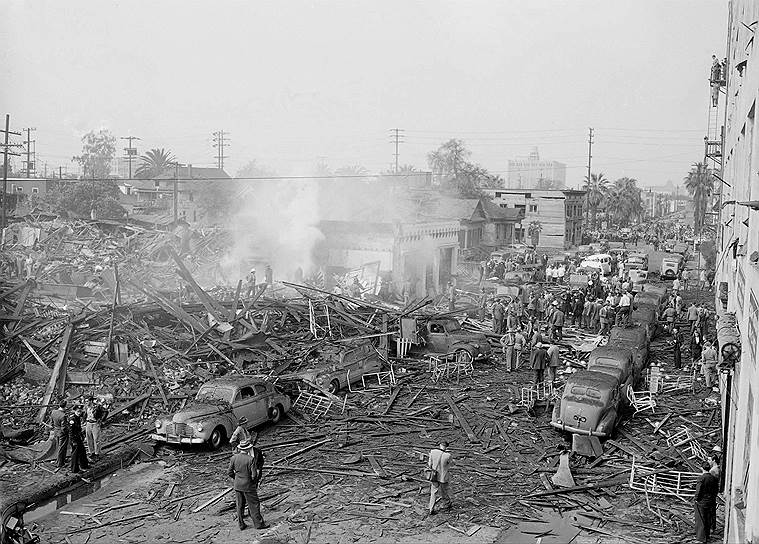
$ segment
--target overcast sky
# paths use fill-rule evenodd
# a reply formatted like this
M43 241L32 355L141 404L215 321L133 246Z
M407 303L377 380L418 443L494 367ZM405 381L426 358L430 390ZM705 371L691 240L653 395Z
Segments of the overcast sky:
M14 130L34 126L39 165L74 167L69 158L81 150L80 135L94 128L107 127L115 136L139 135L139 153L156 146L171 149L180 161L206 167L216 164L211 132L222 129L230 132L229 173L253 158L284 175L309 173L320 158L333 167L360 163L373 173L388 168L393 158L388 129L405 128L400 161L426 169L426 153L450 137L462 138L471 150L473 160L505 176L508 159L523 157L536 145L542 156L567 163L567 185L579 185L585 173L588 127L595 127L593 171L602 171L611 179L630 175L646 186L681 180L692 163L702 159L707 117L711 55L725 56L726 0L472 1L207 1L3 1L0 5L0 61L5 75L0 94Z

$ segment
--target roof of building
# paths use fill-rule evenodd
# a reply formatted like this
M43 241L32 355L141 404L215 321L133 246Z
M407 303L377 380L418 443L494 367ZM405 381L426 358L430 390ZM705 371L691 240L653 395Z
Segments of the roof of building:
M421 203L420 210L420 215L425 218L438 219L476 221L484 221L485 217L483 209L480 205L480 199L440 197L436 198L432 197L427 201Z
M189 166L180 166L176 171L172 168L156 177L156 179L174 179L176 175L180 179L206 180L209 179L230 179L230 177L222 168L212 168Z
M514 221L515 222L519 221L524 218L524 208L505 208L498 205L487 199L482 200L484 214L487 219L494 220Z

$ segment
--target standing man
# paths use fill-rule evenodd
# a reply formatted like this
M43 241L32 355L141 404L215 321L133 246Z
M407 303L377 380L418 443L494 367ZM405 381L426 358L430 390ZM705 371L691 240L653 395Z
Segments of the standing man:
M449 485L449 470L451 463L451 453L447 452L448 445L448 441L441 441L438 448L434 448L429 452L428 465L428 469L433 471L433 477L430 481L431 486L430 491L430 497L428 510L430 516L436 513L434 509L437 500L436 495L440 493L441 506L450 507L451 503L451 499Z
M534 382L536 385L542 383L544 380L544 372L547 365L547 353L543 346L543 342L538 342L533 349L531 355L531 368L534 372Z
M548 348L546 352L548 360L548 379L551 383L555 382L558 367L560 366L559 347L555 344L551 344Z
M101 456L100 433L102 425L107 416L107 412L100 404L96 402L94 397L90 396L87 400L86 408L85 412L86 416L86 436L89 455L94 458Z
M61 400L58 407L51 412L51 418L54 435L57 443L57 468L60 469L64 468L66 459L69 439L69 434L68 419L65 411L67 404L66 400Z
M551 330L550 337L555 340L563 341L563 328L565 319L565 315L563 311L558 307L558 302L554 302L554 309L553 313L551 317Z
M237 427L233 432L230 438L230 443L233 447L233 453L238 453L241 451L238 446L240 444L246 442L250 442L251 437L250 433L245 426L248 422L248 419L244 416L239 418Z
M71 450L70 473L79 473L81 469L90 469L89 464L85 450L84 439L84 433L82 427L82 410L81 406L77 405L73 408L73 412L69 418L69 432L71 444Z
M716 510L716 501L718 490L718 479L710 472L711 468L711 462L705 461L702 465L703 473L698 477L694 499L695 501L695 535L697 542L706 543L709 539L712 528L712 521L711 517Z
M675 369L682 369L682 344L680 334L678 329L674 328L672 331L673 339L674 357L673 361Z
M609 323L608 319L609 309L609 303L607 299L603 303L599 311L599 315L600 325L601 329L600 332L603 336L609 332Z
M691 333L694 331L699 318L699 311L694 301L689 307L687 311L687 319L690 324L690 329Z
M483 286L479 297L479 320L484 321L486 314L487 295Z
M705 341L703 351L701 355L702 368L701 371L705 379L705 384L707 388L712 388L717 382L717 374L716 370L717 364L717 353L710 342Z
M499 339L502 346L505 365L506 365L506 371L511 372L514 366L514 356L515 340L514 329L508 328L507 332Z
M504 319L505 309L499 298L496 298L492 308L492 312L493 316L492 320L493 326L493 333L497 334L501 334L503 327L503 323Z
M264 462L262 453L248 441L242 441L238 447L240 451L231 458L228 470L228 476L234 479L234 488L236 496L237 516L240 530L245 530L247 526L244 521L244 512L246 504L256 529L264 529L270 527L264 521L261 515L259 499L257 489L261 476L261 471Z
M514 358L515 364L513 370L518 370L521 364L521 360L522 352L526 344L526 339L524 335L518 330L514 333Z
M453 282L449 280L448 284L449 306L449 312L454 312L455 310L456 297L457 293L456 292L456 288Z
M629 294L627 291L623 291L619 303L618 322L623 324L628 325L630 321L631 307L631 299Z
M251 268L251 269L246 277L246 298L250 298L255 295L256 289L256 272L255 268Z

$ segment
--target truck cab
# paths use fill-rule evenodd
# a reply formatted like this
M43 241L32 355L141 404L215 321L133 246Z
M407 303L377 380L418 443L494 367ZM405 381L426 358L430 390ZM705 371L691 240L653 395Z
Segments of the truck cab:
M491 354L491 348L486 335L463 330L456 319L449 317L427 318L409 318L401 319L401 337L410 339L414 350L424 353L467 353L473 360L481 360L488 359Z

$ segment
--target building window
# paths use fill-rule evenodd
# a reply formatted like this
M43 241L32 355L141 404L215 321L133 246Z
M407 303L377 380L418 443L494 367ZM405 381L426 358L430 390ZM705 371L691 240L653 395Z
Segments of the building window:
M529 212L537 212L538 208L539 207L535 204L530 204L529 207Z
M37 187L33 187L32 189L32 193L34 194L38 194L39 193L39 189Z
M16 192L18 193L22 193L23 191L23 187L21 187L17 186L16 188Z

